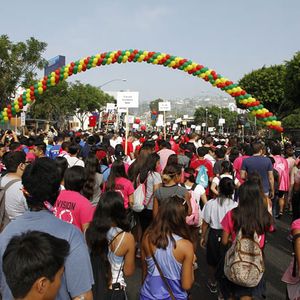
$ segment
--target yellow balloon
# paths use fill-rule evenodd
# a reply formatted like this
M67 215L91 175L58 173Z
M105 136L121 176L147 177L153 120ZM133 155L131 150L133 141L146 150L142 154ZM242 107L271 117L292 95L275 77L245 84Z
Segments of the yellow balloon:
M269 125L273 124L269 121L267 121L266 124L267 126L271 126Z
M108 65L111 64L112 60L113 59L109 58L108 57L107 62Z
M17 111L19 109L19 105L16 105L14 106Z
M51 72L51 76L55 76L56 75L55 72Z
M41 94L43 93L43 88L41 87L38 88L38 93Z
M6 122L8 121L8 117L6 115L4 118L5 123Z
M254 110L250 113L255 116L256 115L256 111Z
M175 66L176 64L176 62L174 61L170 61L172 62L168 65L171 67Z
M124 56L122 60L123 63L126 63L128 61L128 57L126 56Z

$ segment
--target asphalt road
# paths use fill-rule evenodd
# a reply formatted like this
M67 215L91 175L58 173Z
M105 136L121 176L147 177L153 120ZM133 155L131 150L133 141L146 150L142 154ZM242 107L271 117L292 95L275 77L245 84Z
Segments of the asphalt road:
M267 290L266 299L279 300L285 300L285 284L281 282L281 278L291 259L292 247L287 238L289 231L289 227L291 220L290 216L284 215L281 220L276 220L276 231L267 235L267 241L265 249L266 269ZM205 252L200 247L197 251L198 264L198 268L195 272L195 282L192 289L192 299L202 300L213 300L217 299L217 294L211 294L206 286L207 276L207 265L205 259ZM131 277L127 279L128 286L127 291L129 300L134 300L139 299L139 291L141 284L141 274L140 261L137 260L137 266L135 274Z

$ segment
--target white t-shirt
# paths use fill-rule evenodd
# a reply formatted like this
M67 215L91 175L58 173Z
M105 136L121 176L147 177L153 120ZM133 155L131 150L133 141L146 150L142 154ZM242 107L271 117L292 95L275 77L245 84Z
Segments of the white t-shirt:
M27 203L22 191L23 186L20 177L20 181L16 182L11 186L8 188L5 194L5 208L10 220L14 219L19 216L23 214L24 212L28 210L28 208ZM18 179L15 177L13 177L8 174L4 176L3 176L1 180L1 187L3 188L6 184L15 179Z
M83 160L80 159L76 157L69 156L65 156L65 158L66 158L68 162L68 166L69 168L75 166L80 166L85 167L85 165L83 161Z
M212 163L212 165L213 167L216 161L214 157L209 154L207 154L203 157L208 160Z
M145 202L147 205L147 209L148 209L152 210L153 208L154 189L154 185L161 184L162 182L161 175L157 172L152 172L151 174L150 172L145 183L147 188L146 193L146 198Z
M212 199L207 202L204 206L202 212L202 216L204 221L209 224L211 228L216 229L222 229L221 221L222 221L227 212L231 210L236 207L237 207L238 203L229 198L223 199L223 202L221 206L221 202L220 198L215 198L217 199Z
M228 174L221 174L219 179L219 177L214 177L212 181L212 183L215 183L217 187L218 185L219 187L220 180L223 178L228 178L233 179L232 175ZM234 180L235 187L236 186L240 183L238 179L236 177Z
M193 191L194 195L194 197L198 205L200 205L201 197L204 193L205 195L205 191L204 187L199 184L198 183ZM190 186L184 185L185 188L190 191L192 188L192 186Z

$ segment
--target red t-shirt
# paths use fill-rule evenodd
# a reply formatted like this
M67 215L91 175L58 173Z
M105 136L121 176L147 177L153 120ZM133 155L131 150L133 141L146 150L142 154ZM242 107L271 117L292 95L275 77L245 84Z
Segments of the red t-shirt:
M89 200L79 193L74 191L66 190L62 190L59 195L55 203L54 208L54 212L55 216L62 220L74 225L82 231L83 231L83 225L92 221L95 209Z
M207 174L209 178L212 178L214 174L213 173L213 168L212 164L209 160L205 159L193 159L190 164L190 168L194 169L196 172L197 173L198 173L199 167L203 165L204 166L205 166L207 170ZM206 190L206 195L210 194L209 193L209 187L207 187ZM197 175L198 174L195 174L195 179Z
M130 155L130 153L133 153L133 146L132 142L127 142L127 155ZM125 142L122 142L122 145L125 152Z

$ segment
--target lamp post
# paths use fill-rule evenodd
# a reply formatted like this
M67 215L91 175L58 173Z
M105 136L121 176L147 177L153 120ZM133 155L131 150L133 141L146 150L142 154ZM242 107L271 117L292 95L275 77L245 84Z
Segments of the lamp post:
M126 79L120 79L116 78L118 79L113 79L106 82L105 82L98 87L98 88L102 89L102 87L112 82L119 81L127 82L126 81L128 80Z

